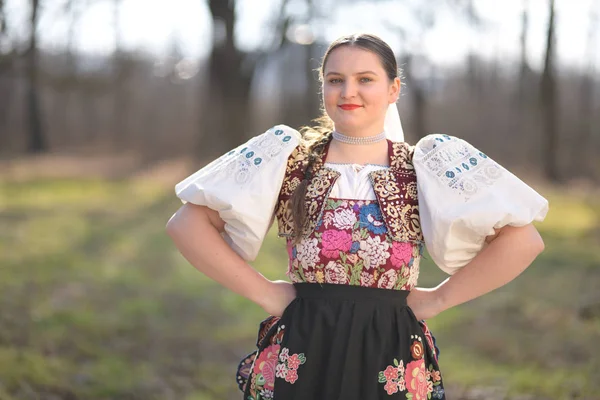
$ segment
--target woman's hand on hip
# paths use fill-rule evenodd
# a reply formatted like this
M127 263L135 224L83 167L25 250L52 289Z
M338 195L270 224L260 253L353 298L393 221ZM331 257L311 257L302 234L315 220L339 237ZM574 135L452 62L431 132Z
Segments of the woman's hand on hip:
M419 288L415 287L407 297L407 303L417 319L418 320L425 320L434 317L443 311L442 304L437 292L436 289Z
M280 318L287 307L296 297L296 290L293 284L289 282L281 280L271 281L271 283L268 290L264 294L263 299L259 305L269 314Z

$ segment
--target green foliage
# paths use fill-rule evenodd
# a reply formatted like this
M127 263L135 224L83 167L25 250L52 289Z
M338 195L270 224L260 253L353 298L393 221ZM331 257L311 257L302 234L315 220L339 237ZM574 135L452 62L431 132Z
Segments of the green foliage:
M180 256L164 232L165 223L180 204L170 189L147 181L41 180L26 182L0 182L0 399L38 398L103 399L154 399L177 398L192 400L239 398L234 375L238 360L253 349L258 323L267 316L258 306L218 286L198 272ZM505 287L479 299L447 311L428 322L442 351L440 362L446 383L454 388L501 388L506 398L527 393L543 399L593 398L600 393L599 316L581 318L580 307L600 301L597 290L600 274L600 201L559 190L550 193L552 209L545 223L539 225L547 249L523 275ZM287 257L284 244L271 229L254 266L270 279L286 279ZM420 286L433 286L446 277L426 256L421 265Z

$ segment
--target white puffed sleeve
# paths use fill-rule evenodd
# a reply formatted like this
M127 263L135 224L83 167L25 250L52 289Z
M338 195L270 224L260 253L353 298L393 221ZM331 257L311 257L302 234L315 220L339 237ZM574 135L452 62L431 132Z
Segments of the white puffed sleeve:
M206 206L219 212L220 217L225 223L225 231L223 236L232 249L248 262L254 260L272 223L277 200L285 174L288 157L300 142L301 137L299 132L285 125L278 125L253 138L222 156L177 184L175 190L178 197L183 201Z
M413 162L417 176L419 205L421 225L427 248L432 258L443 271L452 274L472 260L484 246L486 237L495 233L494 228L500 228L507 225L516 226L523 226L535 221L542 221L548 212L548 201L521 180L465 141L448 135L433 134L421 139L415 147Z

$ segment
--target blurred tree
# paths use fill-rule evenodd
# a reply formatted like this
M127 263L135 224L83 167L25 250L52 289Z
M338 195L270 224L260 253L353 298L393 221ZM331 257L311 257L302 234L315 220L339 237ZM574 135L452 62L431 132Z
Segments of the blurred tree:
M9 132L8 122L9 110L9 99L11 99L14 86L14 80L12 79L13 67L13 62L15 58L15 51L10 42L7 26L7 15L4 0L0 0L0 43L3 43L9 49L4 53L0 51L0 149L8 144Z
M594 135L594 119L596 80L596 61L598 44L597 41L600 1L592 2L589 18L589 23L586 47L586 53L587 65L581 76L580 102L579 131L578 139L579 145L572 149L573 152L582 153L574 155L573 159L579 161L579 168L584 176L588 178L600 178L600 174L594 169L598 168L596 155L599 150L596 145Z
M52 79L51 81L59 97L52 104L55 121L56 131L63 135L63 141L68 143L73 141L73 135L77 130L71 126L71 119L72 113L74 92L78 89L77 74L77 53L75 49L76 27L79 21L82 11L81 2L77 0L69 0L64 3L62 11L69 19L64 57L64 63L58 79Z
M526 80L531 76L531 69L527 57L528 38L529 22L529 0L523 0L522 6L521 23L520 48L520 58L519 81L519 98L522 99L525 91Z
M248 128L250 107L249 100L249 95L253 69L252 61L235 46L234 36L236 20L235 11L235 1L229 0L209 0L208 2L213 21L213 45L209 59L208 76L208 97L203 100L202 112L201 135L208 135L217 142L217 146L225 149L235 147L244 141L245 135Z
M31 9L30 20L30 35L29 44L25 54L27 66L27 111L28 132L27 151L34 153L46 151L48 149L48 145L43 127L42 114L39 99L39 82L38 59L38 48L37 43L38 35L37 30L39 17L39 0L31 0L30 5Z
M415 78L413 73L415 61L414 61L415 57L413 53L406 53L401 59L401 63L403 66L403 76L407 84L410 96L412 109L411 117L412 123L412 132L418 140L427 134L427 101L424 86L424 82Z
M520 58L518 68L518 77L516 81L516 87L512 95L515 98L510 101L510 111L515 117L508 120L509 129L518 132L523 132L527 129L526 125L532 104L537 108L537 104L535 100L535 87L537 84L537 79L529 64L528 55L529 19L529 8L530 0L522 0L521 21L521 30L519 43L520 51Z
M328 3L305 0L296 3L296 8L300 4L304 4L305 12L292 17L286 13L286 8L289 1L285 0L281 5L277 19L279 26L278 31L282 40L279 50L286 55L300 55L300 57L288 57L281 66L284 70L280 73L281 87L286 88L293 82L288 71L298 71L299 66L304 76L303 93L294 96L284 95L281 99L282 121L291 126L299 126L308 124L312 120L321 115L321 86L318 75L318 69L320 65L320 59L323 54L322 49L317 42L317 38L325 36L319 27L323 25L319 22L326 17Z
M410 130L417 140L429 133L427 123L429 119L427 115L428 102L426 89L428 77L420 69L418 74L414 73L420 68L415 66L417 59L422 66L426 61L426 57L422 53L424 46L423 40L429 30L434 29L438 13L444 8L464 19L472 26L481 27L483 23L475 8L472 0L435 0L427 2L416 2L404 1L406 7L410 10L412 18L417 24L417 29L409 30L398 22L395 15L383 15L383 24L393 32L397 33L404 47L404 53L401 57L401 64L408 93L410 97L412 126ZM468 57L469 76L472 87L478 87L476 69L475 57Z
M543 145L541 147L543 151L544 174L547 179L554 182L558 182L561 178L559 171L558 160L559 160L558 135L557 90L555 71L555 0L548 0L549 11L549 15L547 27L545 56L544 67L540 84L540 97L542 116Z
M129 105L127 87L129 73L131 68L128 68L127 55L123 50L122 45L122 31L120 21L120 13L122 0L113 0L113 26L114 38L113 67L113 94L114 98L113 103L113 112L112 135L114 143L121 144L127 137L126 117L129 113Z

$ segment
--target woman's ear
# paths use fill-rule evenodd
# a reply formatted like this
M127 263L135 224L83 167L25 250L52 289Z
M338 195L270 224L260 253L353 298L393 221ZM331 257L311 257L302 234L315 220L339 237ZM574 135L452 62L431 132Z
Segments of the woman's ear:
M396 77L390 86L389 99L389 104L397 102L398 98L400 94L401 84L400 78Z

